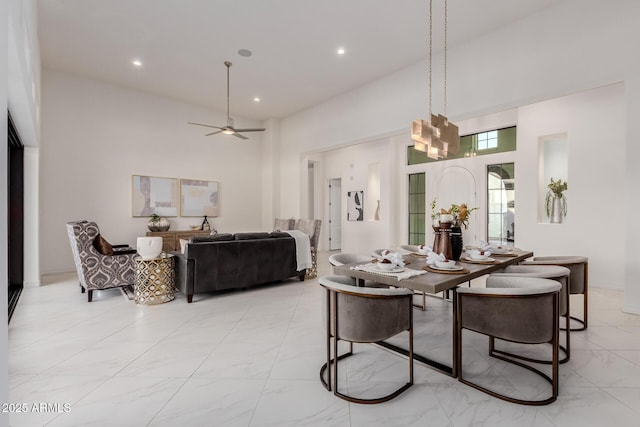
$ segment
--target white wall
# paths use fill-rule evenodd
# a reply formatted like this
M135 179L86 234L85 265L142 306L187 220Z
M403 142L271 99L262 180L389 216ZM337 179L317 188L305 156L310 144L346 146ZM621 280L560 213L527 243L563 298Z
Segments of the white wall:
M342 247L340 251L344 252L369 254L373 249L388 247L392 210L390 206L390 178L389 142L387 138L365 144L357 145L336 150L329 151L324 154L321 162L323 166L322 181L323 194L324 218L328 218L329 208L329 197L328 186L331 179L341 179L341 205L342 233L341 237ZM371 163L379 163L380 179L380 197L381 203L380 222L368 219L373 216L373 212L367 211L367 201L372 195L369 190L368 170ZM364 191L365 210L364 215L364 221L347 221L347 194L351 191ZM321 248L328 248L328 224L321 234Z
M631 54L640 35L636 20L640 13L640 2L629 0L606 2L568 0L449 51L449 116L454 122L529 105L622 81L637 74L638 56ZM423 62L282 120L283 173L281 209L295 216L300 208L301 189L297 166L302 153L314 150L320 151L379 139L384 136L405 133L413 119L425 116L427 63ZM568 224L559 227L566 242L574 237L570 234L593 229L591 212L604 205L584 206L593 201L593 194L580 188L590 188L602 167L596 154L584 158L575 153L569 167L571 186ZM516 164L536 163L537 155L537 136L550 134L553 126L530 114L533 110L517 110L518 125L523 125L522 148L515 158ZM598 109L603 107L608 118L620 114L613 119L623 130L627 124L616 120L627 116L640 100L637 90L625 92L622 99L614 96L616 107L597 102L579 106L579 115L584 120L599 122ZM624 169L624 157L615 157L634 144L629 132L620 134L615 130L613 138L599 130L613 156L606 155L603 160L618 162L611 165L616 179L627 182L636 175L628 168ZM532 243L538 251L543 248L532 239L541 227L535 218L537 206L536 183L519 187L519 196L532 190L531 202L517 212L532 208L533 219L526 221L532 228L525 232L522 218L518 220L523 245ZM605 255L601 261L597 256L591 267L593 285L614 287L637 286L628 266L626 275L615 274L610 276L598 268L599 262L611 259ZM564 125L572 128L571 144L593 145L594 140L587 135L593 124L571 119ZM603 196L603 201L624 210L629 202L622 191L612 191ZM616 239L618 243L640 240L638 232ZM434 110L438 112L441 95L434 83ZM572 214L589 212L578 230L579 219ZM577 185L585 175L590 174L584 187ZM595 187L599 196L603 189L602 183ZM640 306L639 290L634 305ZM390 234L402 238L403 232ZM439 57L433 67L439 68ZM398 194L402 194L403 188L398 187ZM637 136L637 126L632 129Z
M189 120L202 123L224 123L224 114L184 103L83 78L45 68L43 75L42 131L40 199L41 225L41 264L43 274L74 270L64 223L72 220L85 219L96 221L106 239L113 243L128 243L135 246L136 237L146 234L148 218L132 218L131 213L131 178L132 174L219 181L220 188L221 216L208 220L221 232L261 230L261 133L253 133L248 141L221 135L205 137L206 129L186 124ZM202 218L178 218L170 218L172 229L188 229L188 225L201 223ZM260 123L236 118L236 125L240 127L257 127Z

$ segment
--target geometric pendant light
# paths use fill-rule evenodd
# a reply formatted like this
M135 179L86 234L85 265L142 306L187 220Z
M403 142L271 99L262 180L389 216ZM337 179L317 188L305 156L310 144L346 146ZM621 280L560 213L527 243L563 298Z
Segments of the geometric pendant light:
M419 151L426 152L428 157L435 159L447 158L448 153L458 154L460 147L460 141L458 127L454 124L450 122L446 116L447 100L447 32L448 21L447 17L448 9L447 0L444 0L445 7L444 32L444 111L445 115L436 115L432 114L432 32L433 25L432 14L432 6L433 0L429 0L429 72L428 77L429 99L429 119L425 121L420 119L414 120L412 124L411 134L411 138L414 142L414 148Z

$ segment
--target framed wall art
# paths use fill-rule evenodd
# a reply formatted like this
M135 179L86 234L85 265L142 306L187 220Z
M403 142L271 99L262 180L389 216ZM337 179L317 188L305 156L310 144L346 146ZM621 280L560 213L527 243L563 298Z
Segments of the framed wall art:
M179 208L179 183L177 178L156 177L137 175L132 175L132 217L146 217L150 216L154 213L164 217L174 217L178 216Z
M347 205L347 220L352 221L363 221L364 217L364 191L349 191L347 194L348 198Z
M219 196L219 183L215 181L210 181L186 179L180 179L181 205L181 216L188 217L199 217L206 216L215 217L219 216L220 209Z

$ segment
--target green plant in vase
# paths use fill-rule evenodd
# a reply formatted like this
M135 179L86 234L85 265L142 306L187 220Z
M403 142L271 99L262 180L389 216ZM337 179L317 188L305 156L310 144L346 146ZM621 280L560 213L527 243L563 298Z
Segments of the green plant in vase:
M556 182L552 177L550 182L547 186L548 190L545 199L545 210L546 214L551 220L551 222L561 222L562 218L567 216L567 200L563 192L568 189L568 183L559 178Z

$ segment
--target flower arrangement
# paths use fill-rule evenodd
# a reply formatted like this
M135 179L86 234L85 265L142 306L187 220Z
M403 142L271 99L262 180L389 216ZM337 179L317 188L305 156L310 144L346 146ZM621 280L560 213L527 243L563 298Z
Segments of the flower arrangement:
M460 227L464 226L466 230L469 224L470 213L479 208L476 207L469 209L466 204L463 203L459 205L453 204L451 206L450 211L454 218L453 226Z
M465 203L458 205L453 203L449 209L441 208L439 213L435 213L435 208L438 200L434 198L431 204L431 209L432 213L431 216L432 220L437 219L441 215L452 215L453 219L452 226L459 227L464 227L466 230L469 224L470 213L479 208L476 207L469 209Z
M568 183L565 181L564 183L561 178L556 181L555 182L552 176L551 181L547 186L548 190L545 199L545 206L546 214L549 218L551 215L551 206L554 199L560 199L562 208L562 215L565 216L567 215L567 201L566 196L562 193L568 189Z

